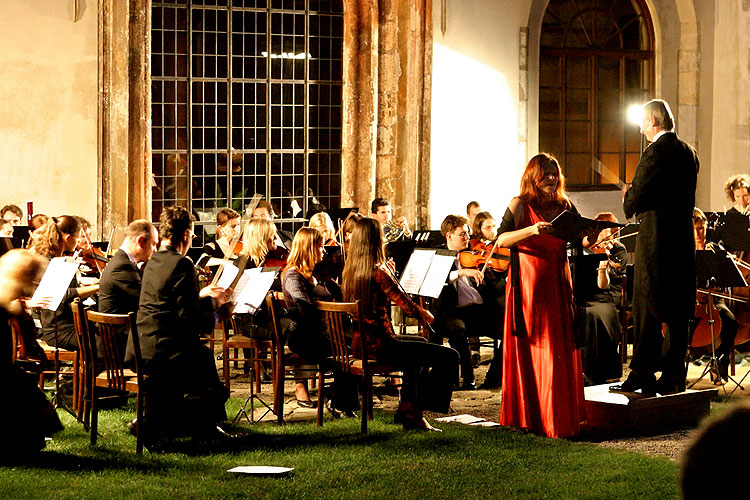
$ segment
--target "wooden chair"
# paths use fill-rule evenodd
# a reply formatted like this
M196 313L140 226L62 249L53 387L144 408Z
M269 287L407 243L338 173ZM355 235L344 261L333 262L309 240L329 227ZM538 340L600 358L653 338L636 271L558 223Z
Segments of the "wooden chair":
M104 371L93 378L90 387L91 421L91 445L95 445L97 440L98 418L98 412L96 388L102 387L136 394L136 453L141 455L143 448L142 430L143 414L143 391L142 360L139 339L137 331L135 312L125 315L100 313L88 310L86 314L88 321L97 326L99 335ZM133 346L135 365L135 372L124 368L123 363L124 354L121 350L118 340L122 328L129 327ZM96 358L97 352L96 337L84 322L91 353Z
M350 318L355 331L361 335L365 334L362 325L362 314L359 301L351 303L317 302L318 309L324 316L327 327L327 334L331 343L332 353L332 358L342 373L352 374L361 378L361 430L363 434L367 433L367 422L372 419L373 375L387 376L396 370L392 366L369 359L364 338L362 344L361 359L357 359L353 356L347 343L345 332L346 316ZM322 390L319 399L319 405L323 404ZM321 373L320 383L322 387L323 378Z
M261 369L268 366L272 371L274 366L272 341L249 337L243 334L242 321L240 317L232 315L229 321L224 321L222 329L222 367L225 386L230 390L230 364L233 363L237 367L238 362L245 362L250 367L247 371L250 375L252 389L257 393L261 392ZM250 357L244 357L245 349L249 350ZM232 335L229 335L228 322L231 327ZM261 352L270 353L266 356L261 356Z
M78 389L75 399L75 408L77 416L79 422L83 423L84 429L89 430L90 418L90 400L83 395L90 392L90 387L92 374L95 364L95 357L90 351L90 343L87 334L88 327L86 317L85 307L80 299L75 299L71 305L73 316L74 325L79 345L78 380Z
M271 319L273 334L273 346L275 362L274 377L274 410L279 424L283 424L284 392L284 383L286 379L286 368L291 367L297 367L304 364L310 364L297 354L290 351L286 344L280 321L280 310L286 306L282 293L270 291L266 296L266 303ZM320 366L317 366L316 374L301 378L319 382L317 417L317 425L322 426L324 402L323 391L324 374Z

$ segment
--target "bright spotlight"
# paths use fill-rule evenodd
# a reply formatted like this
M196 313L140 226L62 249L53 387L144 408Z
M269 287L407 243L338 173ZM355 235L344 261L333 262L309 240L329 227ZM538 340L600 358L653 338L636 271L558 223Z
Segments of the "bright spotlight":
M635 125L640 126L643 118L643 114L642 105L638 104L634 104L628 108L627 113L628 121Z

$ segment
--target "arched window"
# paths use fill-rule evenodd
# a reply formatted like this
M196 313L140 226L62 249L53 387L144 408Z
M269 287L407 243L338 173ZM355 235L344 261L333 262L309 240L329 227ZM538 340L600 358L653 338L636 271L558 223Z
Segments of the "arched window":
M341 190L341 109L343 14L342 0L153 0L151 32L153 218L157 221L163 205L178 204L188 206L198 218L196 246L211 238L216 212L226 206L242 212L256 192L271 202L281 221L304 217L312 206L339 207Z
M551 0L545 13L541 32L539 86L539 150L553 153L560 160L571 189L605 189L620 180L631 180L641 152L641 143L638 127L627 122L627 108L634 104L640 104L651 98L653 86L653 26L644 0Z

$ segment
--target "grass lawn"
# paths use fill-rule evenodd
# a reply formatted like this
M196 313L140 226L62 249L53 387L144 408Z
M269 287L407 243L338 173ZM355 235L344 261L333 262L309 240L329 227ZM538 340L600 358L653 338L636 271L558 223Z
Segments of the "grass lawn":
M65 430L57 434L44 452L28 463L0 466L0 499L206 499L210 498L255 499L268 498L331 499L369 498L532 499L555 498L652 498L663 500L679 497L678 465L666 459L650 457L630 452L614 451L588 444L543 438L498 428L478 428L457 424L442 424L443 433L405 432L392 423L391 413L377 413L367 436L359 435L359 421L326 421L323 429L316 428L314 422L283 425L267 424L237 427L236 432L243 435L231 447L195 449L186 441L175 452L135 455L135 441L122 423L133 417L133 411L116 410L100 412L100 439L96 448L90 448L83 427L64 414ZM230 474L224 471L238 465L270 465L295 467L294 475L285 479L260 478ZM229 402L229 415L236 411L240 402L234 399Z

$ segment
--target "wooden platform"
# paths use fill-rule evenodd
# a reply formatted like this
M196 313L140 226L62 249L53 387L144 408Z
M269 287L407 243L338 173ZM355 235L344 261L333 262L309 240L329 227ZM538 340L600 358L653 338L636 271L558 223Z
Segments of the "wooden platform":
M709 415L711 399L719 394L717 389L691 390L676 394L663 396L644 396L632 394L610 393L609 389L610 383L585 388L585 393L587 420L586 427L591 429L630 432L646 432L650 430L697 425L701 419Z

